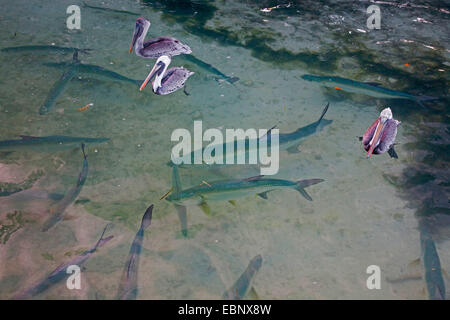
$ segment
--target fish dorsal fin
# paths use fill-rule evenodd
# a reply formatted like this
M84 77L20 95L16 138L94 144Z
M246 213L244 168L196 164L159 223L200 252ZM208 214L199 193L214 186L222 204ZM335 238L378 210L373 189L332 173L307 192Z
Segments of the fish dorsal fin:
M374 86L381 86L381 83L375 82L365 82L363 83L369 85Z
M264 191L266 192L258 193L257 195L262 198L266 200L268 199L267 194L269 191Z
M263 177L265 176L263 175L257 175L259 176L250 177L242 180L245 181L254 181L259 180Z
M175 164L173 167L172 178L173 193L178 194L182 189L182 188L178 171L178 168Z
M31 140L39 138L40 137L33 136L23 135L18 136L21 137L22 140Z
M276 128L278 126L276 125L275 125L267 131L266 134L259 138L260 140L264 138L270 134L272 130Z
M317 122L320 123L320 122L323 118L328 110L329 106L329 102L328 102L323 111L320 117Z

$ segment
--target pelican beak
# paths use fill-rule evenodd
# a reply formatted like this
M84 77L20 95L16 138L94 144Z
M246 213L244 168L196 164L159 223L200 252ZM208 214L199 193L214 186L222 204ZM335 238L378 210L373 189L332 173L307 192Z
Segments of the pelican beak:
M130 53L132 52L135 45L138 37L139 37L141 28L142 28L140 24L136 23L136 26L133 34L132 41L130 45L129 52Z
M156 73L159 69L160 66L156 63L150 72L147 77L142 84L140 88L140 91L142 91L150 80L154 77Z
M367 153L367 158L369 159L373 153L374 150L376 146L378 146L379 143L381 139L381 135L385 126L385 120L384 122L380 119L379 118L378 123L375 132L372 139L372 144L371 142L370 148Z

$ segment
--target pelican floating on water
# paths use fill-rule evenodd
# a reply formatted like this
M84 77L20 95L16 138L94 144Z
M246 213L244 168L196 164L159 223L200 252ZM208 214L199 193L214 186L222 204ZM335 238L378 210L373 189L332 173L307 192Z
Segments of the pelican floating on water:
M151 24L150 21L143 17L140 17L136 19L136 24L132 40L129 51L131 53L134 47L136 55L145 58L157 59L162 56L168 56L170 57L182 54L190 54L192 51L190 47L171 37L159 37L151 39L144 43L144 40Z
M390 108L386 108L381 111L380 115L376 121L367 129L362 138L362 142L367 153L367 158L370 158L372 154L381 154L387 151L391 157L398 158L398 157L394 149L394 144L397 132L397 127L401 122L397 120L393 119L392 112Z
M167 55L159 57L151 71L140 87L140 91L142 91L149 81L155 76L155 80L153 81L152 88L153 92L158 95L166 95L174 92L184 87L187 79L195 73L181 67L174 67L167 69L171 61L171 60ZM184 91L187 95L189 94L185 91Z

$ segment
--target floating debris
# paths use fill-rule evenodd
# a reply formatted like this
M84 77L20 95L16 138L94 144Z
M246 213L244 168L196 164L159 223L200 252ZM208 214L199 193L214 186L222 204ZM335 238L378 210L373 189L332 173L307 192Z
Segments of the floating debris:
M418 18L412 20L415 22L418 22L423 23L432 24L432 22L424 19L425 18L416 17Z
M211 187L211 185L205 181L203 179L201 185L206 185L210 187Z
M289 4L282 4L272 7L260 9L261 12L269 13L273 10L281 8L287 8L291 7L291 3L287 3Z
M172 187L169 191L160 198L160 200L163 200L164 199L172 193L174 189L174 187Z
M88 109L93 106L93 103L90 103L86 105L77 109L79 112L84 111Z

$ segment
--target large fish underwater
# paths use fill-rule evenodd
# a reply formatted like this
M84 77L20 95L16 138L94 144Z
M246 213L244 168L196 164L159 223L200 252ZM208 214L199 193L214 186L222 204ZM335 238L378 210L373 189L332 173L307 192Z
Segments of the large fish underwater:
M127 260L120 283L118 292L117 299L122 300L133 300L137 298L138 290L138 273L140 256L144 239L144 234L146 229L151 225L153 207L153 203L152 205L148 207L143 216L140 227L137 233L131 246Z
M82 151L84 159L82 169L78 177L76 185L65 195L63 199L56 204L56 206L50 209L50 216L44 223L42 229L43 232L47 231L51 228L58 222L63 219L65 211L69 205L73 203L78 196L87 178L88 172L88 165L87 156L85 152L85 147L82 143Z
M44 115L51 111L55 105L56 101L61 94L66 90L69 83L76 75L78 71L78 67L80 63L78 59L78 51L75 51L73 55L73 59L71 63L66 67L62 75L58 81L54 84L47 96L42 106L40 107L39 112L40 115Z
M63 94L71 80L80 73L87 74L91 74L109 79L131 83L138 86L142 81L132 79L115 72L99 66L81 63L78 58L78 51L74 51L72 62L68 63L63 62L61 63L44 63L44 65L51 67L62 68L64 71L60 79L52 87L39 111L40 115L44 115L51 111L54 107L58 98Z
M385 88L379 84L374 82L360 82L349 79L331 76L322 76L306 74L300 77L306 81L318 82L323 86L337 89L352 93L362 94L377 98L394 99L405 99L413 101L424 107L423 102L433 100L439 99L438 97L426 96L417 96L406 93Z
M81 268L92 255L92 254L96 252L98 248L102 246L114 237L112 235L105 238L103 237L108 227L108 224L104 229L102 234L100 238L94 246L90 249L85 251L67 263L64 263L59 266L51 273L47 277L42 280L38 281L36 284L14 296L13 299L21 300L26 299L30 299L39 294L45 291L53 285L57 284L63 280L68 277L67 268L70 266L75 265Z
M103 143L109 141L109 138L97 138L81 137L59 136L47 136L41 137L21 135L20 139L0 141L0 152L26 151L41 152L54 152L62 150L73 149L78 148L82 143L87 145Z
M186 218L186 213L185 206L194 205L199 205L204 212L209 215L210 213L209 201L228 201L232 203L237 199L251 195L257 195L263 199L267 199L267 194L273 190L284 189L293 189L299 192L307 200L312 201L311 196L306 192L305 188L319 183L325 181L322 179L310 179L294 181L257 176L244 179L215 181L185 189L182 189L177 166L173 166L173 192L164 199L175 204L178 210L183 230L187 227ZM183 231L185 235L187 231Z
M444 274L448 280L448 276L442 268L438 252L431 232L427 229L423 223L425 218L423 218L419 220L420 242L420 246L421 256L409 263L401 275L395 278L386 278L387 281L393 285L409 281L415 281L417 280L424 281L425 285L422 291L422 295L428 297L429 300L446 300L446 288L444 278Z
M271 143L271 139L278 136L279 149L284 150L291 154L299 152L299 146L304 139L314 134L319 132L334 121L323 118L329 109L329 103L326 104L318 120L305 126L301 127L290 133L273 133L272 129L268 130L266 135L254 141L247 137L244 142L241 140L232 142L234 145L233 149L234 153L234 158L238 158L238 144L241 143L244 145L245 159L248 159L251 151L259 155L259 149L261 146L266 147L270 150ZM200 164L194 164L194 156L197 151L196 149L190 153L191 164L182 163L177 167L184 168L189 168L193 166L197 168L208 168L222 166L226 166L226 164L208 164L204 162ZM227 151L227 146L231 143L223 143L221 146L215 145L207 147L222 149L223 158L227 159L228 156ZM167 166L173 166L174 165L172 161L168 161ZM206 147L201 149L201 155L204 152Z
M420 233L420 237L422 257L421 259L423 264L424 272L424 276L426 284L428 295L430 300L446 300L446 291L445 284L442 273L441 265L439 257L436 246L431 234L426 230L422 229Z
M9 52L13 53L20 52L34 52L32 53L40 52L47 53L51 52L60 53L67 54L65 53L70 53L72 54L76 52L88 53L93 49L83 49L71 47L62 47L54 45L25 45L27 46L22 46L10 47L2 48L0 51L5 52Z
M258 296L252 284L255 276L261 267L263 261L261 255L257 255L250 261L246 269L234 284L223 294L222 298L229 300L239 300L244 299L247 295L254 299L258 299Z

